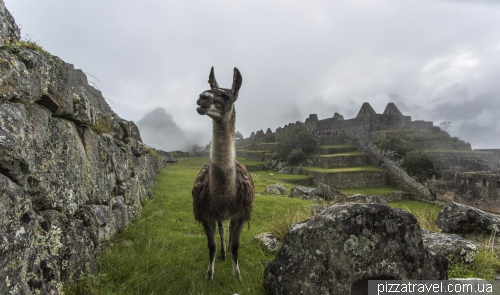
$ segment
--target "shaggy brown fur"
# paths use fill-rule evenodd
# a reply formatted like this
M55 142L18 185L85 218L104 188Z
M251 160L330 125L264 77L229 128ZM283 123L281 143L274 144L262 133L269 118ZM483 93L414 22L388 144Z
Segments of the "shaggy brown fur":
M250 175L242 164L235 160L236 178L236 194L230 198L218 198L218 196L211 196L210 191L210 162L203 166L196 179L192 190L193 202L193 212L196 220L200 222L205 221L222 221L230 219L240 219L244 221L250 220L251 216L254 194L254 184Z

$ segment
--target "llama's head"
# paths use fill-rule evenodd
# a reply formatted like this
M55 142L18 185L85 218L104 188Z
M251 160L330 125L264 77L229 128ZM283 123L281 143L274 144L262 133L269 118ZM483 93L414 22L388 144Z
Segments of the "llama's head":
M215 78L214 69L212 66L208 82L209 82L211 89L207 90L200 94L197 104L198 105L197 112L201 115L207 115L216 121L227 122L232 116L234 109L234 103L237 99L239 90L242 83L242 77L238 69L234 67L233 83L231 89L219 88L218 84Z

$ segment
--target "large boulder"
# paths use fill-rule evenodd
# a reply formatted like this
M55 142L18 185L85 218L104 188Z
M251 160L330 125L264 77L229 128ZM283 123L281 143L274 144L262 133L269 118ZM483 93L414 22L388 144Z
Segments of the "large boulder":
M320 200L320 198L314 194L315 190L316 189L300 186L294 186L290 191L289 197L292 198L296 198L310 200Z
M264 287L269 294L366 294L368 279L395 279L430 280L447 279L447 259L442 255L424 247L418 222L414 216L405 211L378 204L357 204L345 203L331 206L317 215L305 221L294 224L289 228L277 257L266 268L264 274Z
M345 201L346 195L344 194L340 191L332 187L325 184L319 184L314 193L318 196L327 201L331 201L338 202Z
M474 266L476 254L476 247L471 241L465 240L459 236L454 234L442 233L428 231L426 230L422 230L422 237L424 245L432 249L433 250L441 253L445 256L450 258L451 262L459 262L467 265Z
M380 196L370 195L366 196L361 194L356 194L345 198L345 202L357 203L361 203L378 204L387 205L387 201L384 198Z
M467 234L476 233L489 235L498 232L500 225L500 218L496 215L490 214L476 208L452 202L449 202L444 205L442 210L441 210L435 223L442 231L448 233Z
M285 195L286 193L286 189L282 184L278 183L265 187L264 191L266 194L275 195Z

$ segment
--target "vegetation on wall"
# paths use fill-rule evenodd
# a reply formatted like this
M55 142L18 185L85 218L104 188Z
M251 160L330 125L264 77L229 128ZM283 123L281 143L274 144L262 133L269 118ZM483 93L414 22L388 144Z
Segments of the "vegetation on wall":
M91 129L99 135L105 134L109 134L111 131L111 123L106 120L102 118L99 118L94 126L89 126Z
M51 54L45 50L43 48L40 44L40 41L34 40L31 35L27 34L26 34L23 39L16 42L10 43L9 45L2 47L9 51L15 53L16 51L19 52L19 48L25 48L38 52L50 58Z
M410 175L414 177L419 181L422 182L433 177L435 173L434 168L434 159L433 155L420 151L411 151L413 152L408 152L405 156L402 161L402 168Z
M449 142L466 143L457 137L452 137L447 133L443 131L438 127L434 126L431 130L431 132L424 132L412 130L401 130L390 132L385 132L385 137L376 143L378 144L380 149L384 150L388 150L398 153L402 158L407 153L414 150L413 143L430 142Z
M297 164L304 160L307 154L310 154L316 151L318 144L318 139L306 127L304 123L297 122L292 132L281 142L277 143L277 157L291 164Z

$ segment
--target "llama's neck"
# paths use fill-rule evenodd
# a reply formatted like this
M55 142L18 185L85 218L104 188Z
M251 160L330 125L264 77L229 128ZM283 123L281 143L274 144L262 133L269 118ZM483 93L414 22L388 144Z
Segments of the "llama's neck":
M210 153L211 167L211 192L221 197L224 196L234 196L235 192L235 180L236 176L235 165L235 143L234 139L235 135L235 113L233 109L233 113L228 123L223 123L213 120L213 134Z

